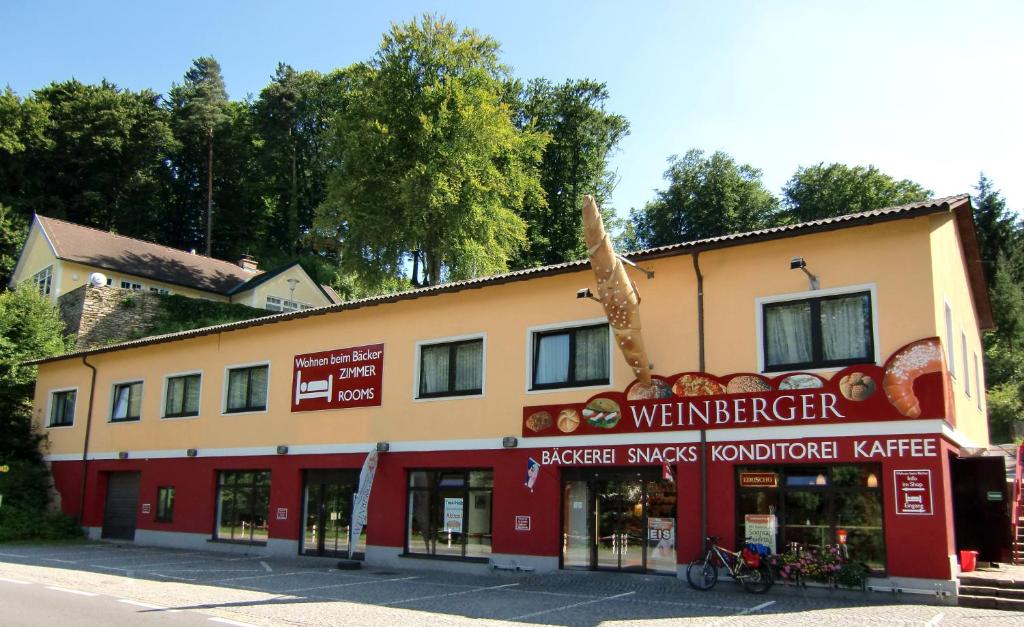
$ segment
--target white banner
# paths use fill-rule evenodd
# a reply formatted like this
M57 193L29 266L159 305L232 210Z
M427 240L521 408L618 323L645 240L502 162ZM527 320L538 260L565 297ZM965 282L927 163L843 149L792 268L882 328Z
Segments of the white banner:
M351 559L354 553L358 538L367 522L368 504L373 481L378 462L378 453L375 448L368 453L362 468L359 481L358 490L353 497L352 519L350 525L349 548L349 558Z

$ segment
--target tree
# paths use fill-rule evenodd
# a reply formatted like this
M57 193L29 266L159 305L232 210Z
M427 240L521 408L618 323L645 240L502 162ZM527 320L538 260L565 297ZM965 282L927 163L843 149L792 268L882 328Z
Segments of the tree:
M783 215L788 222L798 223L926 200L932 195L931 191L910 180L897 180L870 165L866 168L862 166L851 167L837 162L827 165L820 163L809 167L800 167L783 188Z
M1024 421L1024 289L1011 264L1004 255L997 260L994 280L990 285L990 297L996 329L984 335L985 364L989 417L993 439L1012 440L1013 433Z
M516 251L524 245L526 227L519 213L525 201L543 203L537 170L547 135L513 126L513 112L504 99L508 70L499 62L497 41L429 14L411 23L391 26L374 58L345 71L351 86L332 136L333 157L338 165L328 178L328 198L317 210L316 228L339 244L343 265L372 284L403 274L406 260L412 259L413 283L431 284L505 270Z
M175 126L176 136L184 143L202 142L206 149L206 220L205 247L207 257L212 254L212 231L214 160L214 136L230 119L228 99L219 63L212 57L201 57L194 60L190 69L184 74L184 84L171 86L170 95L170 107ZM186 157L179 164L180 169L190 169L191 185L198 187L198 177L195 176L199 161L194 151L181 153Z
M540 168L541 184L544 189L546 204L525 203L522 215L527 224L528 245L513 264L519 267L559 263L584 257L586 252L582 234L582 219L581 208L585 194L592 194L603 209L615 185L615 175L609 168L608 161L611 153L629 132L629 123L623 116L606 112L605 106L608 96L606 85L592 80L568 80L558 86L545 79L535 79L529 83L521 97L521 127L548 133L552 138L545 148Z
M669 159L669 167L664 176L668 183L668 189L657 192L657 198L640 210L631 210L630 215L638 246L650 247L701 239L767 227L776 223L777 199L765 189L761 181L761 171L749 165L736 163L732 157L720 150L705 158L703 151L692 149L681 158L675 155Z
M12 275L28 232L29 224L25 218L15 213L7 206L0 204L0 284L6 285Z
M1007 207L1005 200L989 179L981 172L976 188L977 192L973 205L973 214L983 266L987 282L991 285L995 279L997 263L1002 255L1012 261L1008 256L1017 250L1020 240L1016 232L1014 215Z

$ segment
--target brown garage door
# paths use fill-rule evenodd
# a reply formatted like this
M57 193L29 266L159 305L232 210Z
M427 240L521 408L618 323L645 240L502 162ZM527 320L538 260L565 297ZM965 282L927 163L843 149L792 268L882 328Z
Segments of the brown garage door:
M104 538L134 540L136 522L136 512L139 488L139 473L110 473L108 479L108 485L102 536Z

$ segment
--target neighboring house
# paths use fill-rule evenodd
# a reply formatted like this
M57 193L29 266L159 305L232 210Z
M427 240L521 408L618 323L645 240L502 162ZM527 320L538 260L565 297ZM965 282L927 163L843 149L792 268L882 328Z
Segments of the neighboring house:
M256 261L246 255L237 264L36 214L10 282L11 287L30 280L55 303L59 297L87 284L92 274L103 274L106 285L119 288L241 304L274 311L293 311L333 304L341 301L329 287L318 285L297 262L269 271L258 270Z

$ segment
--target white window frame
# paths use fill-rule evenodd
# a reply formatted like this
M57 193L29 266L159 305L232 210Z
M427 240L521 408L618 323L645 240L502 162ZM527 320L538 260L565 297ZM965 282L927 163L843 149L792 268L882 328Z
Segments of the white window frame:
M50 297L53 293L53 286L55 275L54 265L50 264L32 275L29 279L40 294L45 297ZM45 285L45 291L41 288Z
M764 342L764 305L799 300L868 292L871 306L873 350L873 363L878 366L881 362L880 351L879 321L880 315L877 294L877 283L872 283L797 292L755 298L755 315L757 366L759 373L782 373L786 370L766 370L765 365ZM817 373L838 371L849 366L829 366L829 367L802 369L801 372Z
M161 397L160 414L160 419L175 420L186 420L199 418L202 413L203 375L203 369L171 373L166 374L163 378ZM166 404L169 380L173 378L183 377L193 375L199 375L200 379L199 386L199 395L198 404L199 412L193 416L174 416L168 417L166 414Z
M952 307L948 299L944 297L945 339L948 372L953 379L957 378L955 354L955 347L953 341L953 331L954 327L953 320L953 312Z
M296 311L313 308L313 305L299 301L270 294L265 297L264 308L265 310L283 313L290 313ZM280 309L272 309L269 307L270 303L270 299L274 299L280 302ZM285 303L296 306L293 308L287 309L283 307Z
M973 353L975 372L975 389L977 393L976 398L976 404L978 411L982 410L982 399L984 395L981 385L981 365L979 361L978 353L976 351Z
M971 397L969 365L967 342L967 337L963 328L961 328L961 345L964 368L964 393L969 398Z
M75 387L69 387L52 389L48 391L47 402L45 411L46 425L46 429L56 429L73 428L75 419L77 417L78 395L79 389L76 385ZM71 424L63 425L51 425L52 417L53 399L55 394L70 391L75 392L75 400Z
M487 343L486 332L435 338L416 341L414 349L414 371L412 397L414 402L450 401L464 399L482 398L486 395L487 357ZM419 396L420 382L421 351L424 346L430 346L474 340L482 340L481 389L480 394L455 394L443 396L435 396L422 398Z
M269 412L271 396L271 384L272 366L270 360L232 364L224 367L223 371L221 403L221 416L233 416L259 414L265 414ZM267 366L267 384L265 408L261 410L231 411L227 411L227 404L229 389L229 372L235 369L252 368L260 366Z
M614 330L606 317L600 317L587 319L561 322L533 326L526 328L525 345L525 393L530 394L546 394L567 391L594 390L603 390L612 388L615 380L615 351ZM571 329L602 324L608 324L609 329L608 338L609 345L608 384L602 384L586 386L568 386L555 388L533 389L534 337L536 333Z
M149 286L149 292L154 293L165 295L169 295L173 294L172 290L168 288L156 286Z
M112 382L111 381L107 413L107 422L110 424L137 424L141 422L144 414L144 404L146 384L146 378L131 378ZM140 405L140 410L138 419L134 420L123 419L115 420L113 416L115 397L117 387L121 385L133 384L141 382L142 386Z
M131 280L121 279L119 285L121 289L128 289L132 291L140 292L144 291L144 285ZM125 286L127 283L128 287Z

